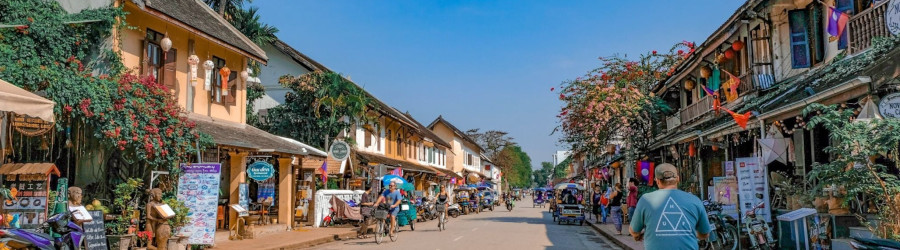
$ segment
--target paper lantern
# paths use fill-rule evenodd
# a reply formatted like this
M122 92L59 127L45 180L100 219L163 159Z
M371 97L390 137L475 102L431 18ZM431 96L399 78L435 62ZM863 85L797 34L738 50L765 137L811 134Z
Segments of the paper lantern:
M228 92L228 88L227 83L231 70L227 67L222 67L219 71L221 78L222 91L222 95L228 96L226 95L230 94Z
M732 49L735 51L739 51L743 49L745 45L742 41L739 40L732 43Z
M716 62L719 64L721 64L727 61L727 59L724 54L725 53L718 53L716 57Z
M724 57L729 60L733 59L735 56L735 51L731 49L729 49L724 52Z
M171 39L167 36L160 41L160 46L164 52L168 52L171 48L172 47L172 43Z
M709 78L711 74L711 68L709 68L709 67L705 65L700 68L700 74L702 78Z
M684 88L689 91L693 90L695 86L695 84L694 80L690 79L686 79L684 82Z
M190 70L190 76L191 86L194 87L196 86L197 76L197 71L199 63L199 57L196 55L190 55L188 58L188 62Z
M205 81L204 90L206 91L210 91L211 89L212 75L212 71L215 65L214 65L213 61L209 60L208 60L204 62L205 76Z

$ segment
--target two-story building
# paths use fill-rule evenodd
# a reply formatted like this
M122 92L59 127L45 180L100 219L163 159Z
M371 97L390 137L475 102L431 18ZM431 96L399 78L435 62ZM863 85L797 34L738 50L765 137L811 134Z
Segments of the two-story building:
M483 170L482 159L483 148L476 142L440 115L433 122L428 125L428 129L434 132L440 138L450 143L452 154L448 159L448 165L453 172L465 177L465 180L458 180L463 183L476 184L486 177Z

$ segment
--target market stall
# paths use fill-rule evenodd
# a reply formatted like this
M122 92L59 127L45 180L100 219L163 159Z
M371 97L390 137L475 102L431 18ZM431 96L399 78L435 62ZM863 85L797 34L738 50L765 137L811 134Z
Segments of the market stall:
M50 189L50 175L53 174L59 176L60 172L53 163L9 163L0 166L0 175L4 175L3 182L3 186L9 187L12 193L16 193L15 199L3 202L2 206L4 214L10 218L11 226L21 228L39 228L48 217L48 197Z

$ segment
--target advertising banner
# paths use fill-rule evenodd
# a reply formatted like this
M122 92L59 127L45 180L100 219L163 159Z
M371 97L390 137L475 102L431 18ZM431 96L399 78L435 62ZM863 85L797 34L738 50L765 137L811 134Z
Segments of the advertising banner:
M189 235L188 244L213 245L216 227L219 186L221 167L221 163L195 163L190 165L184 164L180 164L183 172L179 179L177 199L184 202L189 211L188 217L189 221L183 228L181 233Z
M767 222L771 222L771 209L769 199L769 191L766 167L759 164L758 158L754 157L749 157L745 158L737 158L735 162L738 182L739 196L739 211L743 213L761 203L765 203L761 208L756 210L756 215L764 218Z
M713 177L713 183L714 187L712 192L710 194L714 201L722 204L723 213L738 219L738 212L737 208L738 202L738 183L736 177L732 176L728 176L726 177Z

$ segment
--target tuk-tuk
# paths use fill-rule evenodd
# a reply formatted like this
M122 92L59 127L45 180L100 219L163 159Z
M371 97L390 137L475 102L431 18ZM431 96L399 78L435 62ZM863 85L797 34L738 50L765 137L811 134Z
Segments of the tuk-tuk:
M397 216L397 222L398 226L404 226L409 225L411 230L414 231L414 225L417 218L417 208L414 202L410 199L413 198L414 187L408 183L404 183L401 187L401 193L405 194L401 203L401 208Z
M584 211L584 207L578 202L576 197L584 192L585 188L579 184L571 183L560 183L554 189L558 194L558 198L555 199L556 205L553 216L555 221L561 224L565 221L567 223L573 223L577 222L581 225L583 225L585 218Z
M537 207L541 207L541 208L545 207L545 194L547 190L543 188L535 188L533 194L534 194L533 203L533 208Z
M461 187L454 190L456 194L456 203L460 206L461 214L467 215L471 210L473 206L473 203L471 199L470 189L466 187Z

